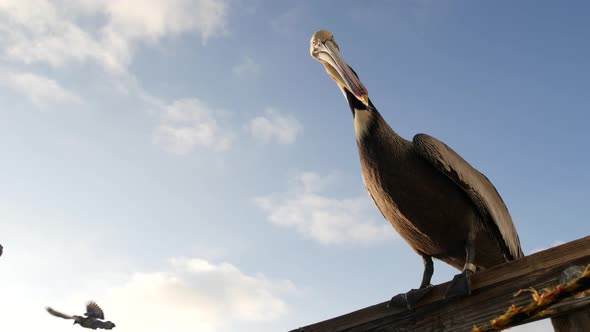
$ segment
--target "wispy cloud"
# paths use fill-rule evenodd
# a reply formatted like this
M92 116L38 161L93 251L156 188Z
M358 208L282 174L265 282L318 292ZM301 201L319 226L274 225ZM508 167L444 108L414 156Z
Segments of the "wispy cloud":
M103 1L97 0L73 1L20 0L8 0L0 2L0 51L6 59L22 63L46 63L52 66L60 66L70 61L92 61L98 63L109 72L115 74L124 74L138 43L153 43L164 37L193 32L199 34L203 43L215 36L225 35L227 28L227 13L229 9L228 1L220 0L159 0L146 2L137 0L125 1ZM91 21L100 23L81 25L82 21Z
M275 193L255 199L255 203L266 213L269 221L274 224L285 227L292 228L306 237L314 240L324 245L347 244L347 243L368 245L389 239L394 236L394 229L384 220L374 221L370 213L375 208L367 195L350 198L337 198L329 197L322 193L334 178L320 175L312 172L306 172L298 175L292 180L291 187L286 193Z
M263 143L267 143L276 142L280 144L289 144L294 143L298 135L302 130L302 125L296 118L291 115L284 115L273 109L268 109L265 113L250 120L245 126L246 130L256 139Z
M0 84L4 85L16 92L26 96L32 103L41 108L52 103L71 103L78 104L82 103L82 99L74 93L63 87L56 81L40 75L28 72L16 72L5 70L1 70Z
M183 99L175 101L171 104L164 106L161 110L160 123L154 133L154 139L156 143L161 145L169 151L181 155L187 154L192 151L195 147L199 146L211 149L215 151L224 151L230 149L232 142L232 135L230 131L222 127L218 120L219 112L211 109L204 103L197 99L193 98L189 99Z
M296 31L302 20L305 16L305 11L303 5L300 3L296 3L297 5L293 7L274 18L270 20L270 25L273 31L277 33L286 34L290 34Z
M232 73L236 76L241 77L247 76L249 77L257 75L260 71L260 65L254 61L251 57L247 56L242 59L241 63L236 64L232 69Z

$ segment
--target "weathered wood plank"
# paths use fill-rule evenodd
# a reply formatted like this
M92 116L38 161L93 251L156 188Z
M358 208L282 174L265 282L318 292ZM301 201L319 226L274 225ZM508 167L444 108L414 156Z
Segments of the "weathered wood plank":
M512 303L519 306L531 301L530 295L524 294L513 298L514 293L520 289L533 287L539 290L557 285L561 272L570 266L577 265L585 266L590 263L590 235L583 238L504 264L474 274L472 280L473 292L471 296L459 299L445 300L444 294L449 282L437 285L414 310L387 308L387 302L382 303L331 319L294 330L299 332L364 331L400 332L417 331L469 331L476 324L481 324L490 320L503 313ZM590 308L590 296L580 299L569 299L554 307L554 313L542 318L574 312L583 308ZM529 321L541 319L536 318Z

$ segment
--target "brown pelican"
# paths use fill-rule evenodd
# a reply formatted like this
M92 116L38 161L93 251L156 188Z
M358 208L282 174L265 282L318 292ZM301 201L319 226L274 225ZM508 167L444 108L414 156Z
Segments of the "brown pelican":
M110 321L104 321L104 314L102 310L96 303L91 301L87 304L86 308L86 312L84 315L87 317L74 315L73 316L67 315L48 307L46 309L50 314L61 318L74 320L74 325L78 324L85 328L96 329L105 329L110 330L116 326L115 324Z
M416 134L411 142L399 136L386 122L368 97L368 92L353 69L343 59L331 32L320 30L311 37L310 53L312 57L322 63L330 76L338 85L347 100L353 115L356 138L361 164L363 181L376 206L395 229L423 259L424 271L420 288L393 297L389 305L413 307L430 289L431 278L434 270L432 257L463 271L455 277L447 290L446 297L462 296L471 294L471 275L476 271L519 258L523 256L518 235L503 200L487 177L474 168L452 149L437 139L425 134Z

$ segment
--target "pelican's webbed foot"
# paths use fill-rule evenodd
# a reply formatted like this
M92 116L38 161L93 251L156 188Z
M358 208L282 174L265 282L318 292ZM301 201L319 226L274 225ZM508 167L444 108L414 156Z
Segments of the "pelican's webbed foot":
M466 296L471 295L471 276L473 273L470 269L465 269L462 273L455 275L451 283L447 289L445 296L446 299L450 298Z
M445 296L446 299L471 295L471 275L475 272L477 268L474 262L476 252L475 241L470 238L466 240L465 246L466 256L465 265L461 274L455 275L451 283L447 289Z
M412 289L406 293L402 293L398 294L391 299L388 304L388 308L395 307L405 307L409 309L414 308L419 301L427 294L430 292L433 286L432 285L428 285L424 287L417 289Z

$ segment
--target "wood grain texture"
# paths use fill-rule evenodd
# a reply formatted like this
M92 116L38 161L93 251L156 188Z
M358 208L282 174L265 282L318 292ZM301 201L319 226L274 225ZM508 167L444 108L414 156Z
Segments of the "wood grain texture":
M531 296L526 293L514 298L514 293L521 289L533 287L539 291L546 287L553 287L557 285L561 272L570 266L576 265L585 266L590 264L590 235L583 238L510 262L474 274L472 280L473 292L471 296L459 299L445 300L444 295L449 282L438 285L426 296L414 310L387 308L387 301L348 314L297 329L291 332L374 331L384 332L471 331L474 325L479 325L488 321L505 312L511 304L521 306L531 301ZM571 298L551 308L554 310L548 315L531 319L525 322L556 316L563 317L578 311L583 312L590 309L590 295L579 299Z

